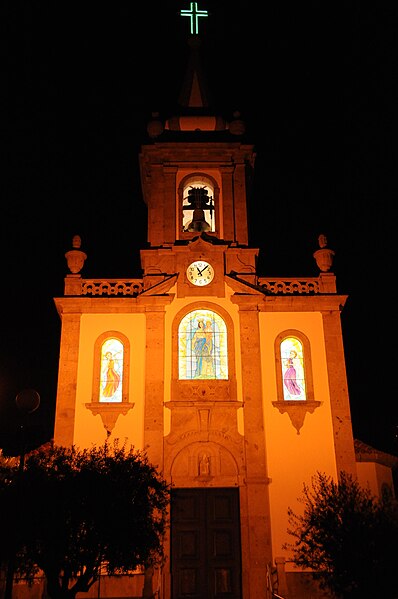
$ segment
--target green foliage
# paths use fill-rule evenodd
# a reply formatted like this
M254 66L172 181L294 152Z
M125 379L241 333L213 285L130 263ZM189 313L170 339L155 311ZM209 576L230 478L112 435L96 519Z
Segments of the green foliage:
M40 449L27 456L23 477L18 477L18 468L0 468L0 529L5 532L0 539L0 560L5 564L9 556L9 547L13 545L16 552L16 573L30 580L40 569L46 575L49 595L54 598L74 598L77 592L86 592L97 579L101 568L109 574L129 574L139 566L159 563L163 557L163 536L167 526L167 511L169 500L169 487L148 461L146 455L132 448L120 447L116 441L110 448L106 443L103 447L82 450L55 446Z
M303 514L297 514L288 508L289 524L288 533L295 538L294 543L288 543L283 547L292 551L294 561L297 566L313 570L322 588L333 592L337 597L365 599L371 598L394 599L398 598L397 557L398 525L398 504L390 494L379 500L372 496L368 490L363 488L348 474L342 472L338 483L328 476L318 472L312 479L312 486L304 485L303 496L299 498L299 502L304 504Z

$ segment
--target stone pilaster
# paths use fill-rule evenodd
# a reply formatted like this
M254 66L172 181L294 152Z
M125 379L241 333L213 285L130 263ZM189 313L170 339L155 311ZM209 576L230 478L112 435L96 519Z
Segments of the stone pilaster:
M356 477L356 465L348 389L346 374L340 312L334 311L324 311L322 314L325 334L324 334L329 383L332 418L332 424L334 433L337 468L338 472L344 471Z
M146 332L146 360L144 424L144 447L150 461L155 466L161 471L163 470L163 441L164 427L163 420L164 398L164 347L165 343L164 332L164 324L165 314L163 305L152 308L146 307L146 314L147 321Z
M266 583L266 564L271 561L271 544L270 513L263 419L259 324L256 298L247 297L233 298L239 304L241 353L242 359L242 387L244 391L244 421L246 474L245 484L241 489L241 498L243 575L244 595L248 597L259 597L263 595Z
M60 353L58 379L57 398L54 435L54 443L58 445L67 446L71 446L74 440L73 436L74 432L76 392L76 386L78 365L79 347L79 339L81 314L74 314L65 313L61 314L62 322Z

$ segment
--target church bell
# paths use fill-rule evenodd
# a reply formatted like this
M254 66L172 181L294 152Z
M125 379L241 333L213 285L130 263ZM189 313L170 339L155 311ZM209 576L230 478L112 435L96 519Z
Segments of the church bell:
M194 210L192 219L188 224L185 230L191 232L202 232L211 230L211 225L205 220L205 210L209 210L211 216L214 209L213 204L213 199L208 196L208 191L206 188L192 187L188 192L188 198L189 206L185 206L184 209Z

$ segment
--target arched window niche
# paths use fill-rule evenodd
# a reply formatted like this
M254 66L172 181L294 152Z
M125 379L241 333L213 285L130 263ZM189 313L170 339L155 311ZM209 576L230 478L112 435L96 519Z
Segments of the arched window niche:
M178 379L183 380L201 380L205 379L228 380L228 372L227 327L220 314L208 309L197 309L190 312L181 319L178 329Z
M293 329L284 331L277 336L274 346L277 390L277 400L271 403L283 414L287 412L298 435L304 423L306 412L313 413L315 409L321 405L321 401L315 401L314 396L312 369L311 352L309 340L302 332Z
M229 314L224 310L210 302L198 302L183 309L176 315L173 324L172 400L210 400L225 401L236 400L236 389L233 323Z
M219 188L215 180L211 176L199 172L192 173L182 179L178 189L178 212L179 216L178 223L179 232L178 236L180 239L191 238L202 231L219 236L220 229ZM199 215L201 224L199 229L197 228L195 222Z
M108 331L98 337L94 346L94 362L92 392L92 401L84 405L95 415L100 414L103 424L109 437L120 414L125 415L135 404L129 402L129 378L130 344L128 338L123 334L117 331Z

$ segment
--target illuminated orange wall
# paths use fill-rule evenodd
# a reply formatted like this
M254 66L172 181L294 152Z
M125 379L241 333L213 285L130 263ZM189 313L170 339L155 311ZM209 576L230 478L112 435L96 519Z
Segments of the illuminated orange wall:
M287 534L287 509L289 505L299 513L300 507L296 500L302 493L303 483L310 483L312 477L318 470L336 477L336 467L327 372L322 315L316 312L300 313L273 313L260 314L260 332L262 352L262 380L264 419L268 473L270 480L270 497L273 552L274 556L289 557L282 549L283 543L292 539ZM323 404L311 414L307 412L303 425L298 435L287 413L282 414L271 404L277 397L274 341L281 332L288 329L295 329L305 334L310 341L315 399Z
M267 470L270 498L273 555L289 558L282 548L283 543L292 539L287 533L287 510L290 505L296 511L301 510L296 498L302 495L303 483L309 484L313 475L320 471L336 477L336 464L322 317L321 312L259 312L262 380L258 382L258 393L262 396ZM100 415L95 415L84 405L92 400L94 346L97 338L107 330L122 332L130 340L130 376L129 401L136 405L125 415L120 415L109 439L126 440L137 448L143 448L144 428L145 368L156 368L157 364L145 365L146 348L146 313L114 314L84 314L81 319L74 431L74 443L81 447L104 443L106 434ZM282 414L271 404L278 399L277 394L274 342L278 335L289 328L302 332L310 341L315 400L322 404L311 413L306 413L304 423L298 434L287 413ZM177 314L183 309L188 310L197 303L197 298L175 298L165 309L165 347L163 352L165 381L163 397L159 397L159 401L170 401L170 383L172 376L172 347L171 336L172 326ZM238 400L242 401L241 349L240 344L238 306L230 301L231 290L226 286L226 298L203 297L201 300L223 307L231 316L234 326L235 359ZM238 428L241 435L245 435L244 410L238 410ZM170 433L170 411L165 407L164 436ZM368 472L362 464L362 478L374 479L374 473Z
M135 403L134 408L125 415L120 414L109 439L111 441L117 437L121 441L127 440L138 449L143 448L143 427L145 359L145 314L87 314L81 316L78 368L78 375L76 395L76 407L74 433L74 443L81 447L88 447L94 444L103 444L106 439L106 433L100 415L95 415L84 405L91 401L92 396L94 347L96 339L107 330L122 332L130 340L130 378L129 401Z

